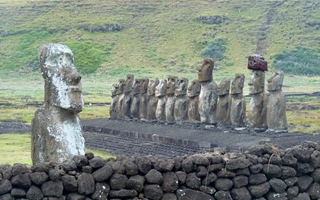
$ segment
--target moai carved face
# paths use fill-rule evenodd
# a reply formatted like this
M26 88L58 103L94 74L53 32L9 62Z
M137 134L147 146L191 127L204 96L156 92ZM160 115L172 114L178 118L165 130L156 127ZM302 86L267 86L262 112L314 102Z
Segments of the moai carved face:
M119 79L118 88L116 92L117 95L123 94L125 84L125 80L123 79Z
M282 90L282 86L284 77L284 73L280 70L279 71L273 72L272 76L266 81L268 82L267 89L269 91L278 91Z
M135 79L132 92L133 95L140 94L140 89L142 81L142 79Z
M225 77L224 79L223 77L223 79L219 85L219 91L218 95L221 96L229 94L230 86L230 79Z
M187 93L188 97L192 98L193 97L199 96L201 88L201 85L199 81L197 80L193 80L191 84L188 89Z
M82 111L83 101L82 94L81 77L78 73L74 65L74 59L72 51L68 47L64 45L58 44L48 44L40 47L39 52L40 64L42 75L45 80L45 101L50 105L62 108L70 111L74 113L78 113Z
M131 92L133 85L134 79L134 75L132 74L128 74L127 77L126 82L125 80L124 93L126 94L130 92Z
M159 84L159 80L157 79L153 80L150 80L149 82L148 89L147 93L148 91L148 96L152 96L155 95L155 89L158 84Z
M212 73L214 66L214 61L212 59L208 58L204 59L203 63L200 69L199 68L198 76L198 80L200 83L203 82L208 82L213 80Z
M116 96L117 95L117 91L119 87L118 88L118 84L112 84L111 96L112 98Z
M245 80L245 75L240 73L236 73L238 74L235 74L235 78L232 82L231 87L231 92L232 96L234 94L238 94L243 93L244 82Z
M166 92L167 85L167 81L165 80L160 80L158 85L156 86L155 91L155 95L156 97L160 97L165 96Z
M252 73L251 78L248 84L249 86L249 93L252 94L256 94L264 91L264 87L265 75L264 71L258 70L252 70Z
M140 89L140 93L143 94L147 93L148 88L149 80L148 78L142 78L144 79L140 79L142 80Z
M187 78L182 78L177 80L177 85L175 91L175 96L186 95L187 92L188 80Z
M169 76L168 79L166 93L166 95L173 95L175 91L177 78L176 76Z

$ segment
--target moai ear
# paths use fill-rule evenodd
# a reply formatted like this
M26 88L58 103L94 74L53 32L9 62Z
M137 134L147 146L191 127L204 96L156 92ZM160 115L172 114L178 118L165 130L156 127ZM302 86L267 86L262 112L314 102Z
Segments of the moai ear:
M40 48L39 57L40 67L42 74L42 75L45 80L48 76L48 68L44 66L44 64L47 58L47 53L48 47L45 46Z

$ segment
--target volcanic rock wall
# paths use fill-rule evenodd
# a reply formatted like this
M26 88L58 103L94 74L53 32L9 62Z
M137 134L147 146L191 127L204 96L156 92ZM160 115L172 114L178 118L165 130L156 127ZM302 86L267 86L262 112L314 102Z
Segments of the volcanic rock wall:
M267 143L253 146L243 153L239 152L233 152L225 154L212 153L198 154L187 157L178 157L170 159L161 156L147 157L140 156L128 157L123 156L106 160L100 157L94 157L93 153L88 153L84 156L75 156L72 160L66 161L61 164L49 163L39 163L29 168L23 164L7 165L0 165L0 199L44 199L48 200L59 199L133 199L172 200L176 199L183 200L221 200L232 199L236 200L265 199L285 199L304 200L320 198L320 145L314 142L303 142L301 145L284 150Z

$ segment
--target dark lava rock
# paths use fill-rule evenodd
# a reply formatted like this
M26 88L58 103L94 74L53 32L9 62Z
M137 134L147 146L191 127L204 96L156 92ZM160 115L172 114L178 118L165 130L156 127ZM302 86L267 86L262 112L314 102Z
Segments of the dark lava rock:
M31 184L32 184L31 180L29 176L29 174L19 174L17 175L12 177L11 182L12 185L18 187L22 188L26 188L26 189L30 188Z
M106 161L102 158L98 156L95 157L90 160L89 159L89 164L91 167L95 169L95 168L99 168L103 167L106 163Z
M129 189L133 189L140 193L141 193L144 188L145 178L143 176L137 175L133 175L135 176L131 176L127 182L127 188Z
M231 189L233 185L233 184L232 180L225 178L218 178L215 182L215 188L218 190L222 190L227 191Z
M138 192L134 190L122 189L120 190L111 190L110 193L110 197L113 198L117 198L124 199L136 197L138 194L136 193Z
M234 188L240 188L245 186L248 185L248 177L246 176L244 176L240 175L242 176L237 176L232 179Z
M266 178L265 174L260 173L258 174L251 174L249 177L249 183L253 185L257 185L263 183L267 181L267 176Z
M44 196L54 197L58 197L58 198L62 196L63 190L63 185L61 181L53 182L55 181L50 181L46 182L41 186L41 190Z
M263 167L263 165L259 163L260 164L251 165L249 168L251 173L255 174L260 173Z
M163 194L162 187L161 189L160 185L154 184L150 184L152 185L147 184L146 186L145 184L144 190L144 194L146 198L156 200L160 200L162 198Z
M163 175L158 171L154 169L152 169L145 175L145 179L148 183L157 184L161 184L163 180Z
M89 195L93 193L94 193L95 187L95 182L93 176L94 175L83 173L81 174L80 174L77 180L78 184L78 193L84 195Z
M189 189L178 189L176 193L178 200L207 200L214 199L213 196L210 195L200 191Z
M299 187L299 191L300 193L303 192L307 191L308 187L309 188L313 181L312 177L311 177L307 175L304 176L300 177L298 177L298 179L297 186Z
M272 189L277 193L284 193L287 187L286 183L280 179L274 178L273 177L270 181L269 179L269 183Z
M35 173L31 173L29 176L32 182L37 185L41 185L47 181L48 179L48 175L44 172L33 172Z
M165 172L167 173L163 173L163 177L164 177L162 184L162 188L164 192L166 192L170 193L175 192L178 188L179 183L178 178L174 172Z
M105 181L109 179L113 173L113 170L111 166L108 163L106 164L101 168L92 173L92 175L95 181L100 182Z
M43 198L43 194L41 190L37 187L33 185L29 188L29 189L26 194L27 199L32 200L41 200Z
M129 178L125 175L121 174L113 174L110 179L110 186L112 190L117 190L124 189L126 186L128 179Z
M134 162L128 161L126 163L125 161L124 168L125 166L126 175L130 176L137 175L139 171L138 168L138 167Z
M177 177L178 177L179 184L185 184L187 175L185 172L181 171L177 171L175 172Z
M144 174L147 174L150 170L152 166L151 162L148 158L144 157L136 157L135 159L135 163L136 163L140 172Z
M270 184L268 182L264 182L266 183L263 183L259 185L252 185L248 186L248 189L251 195L255 198L257 198L261 197L267 193L270 189Z
M95 191L91 196L92 199L99 200L103 200L108 199L109 191L110 193L110 188L108 184L106 183L96 183L95 190Z
M233 188L231 191L231 193L233 200L251 200L252 197L251 196L247 188L246 187L243 187L239 188Z
M226 168L229 170L233 170L245 168L251 165L252 164L248 159L242 158L235 158L237 159L232 159L228 160L228 162L226 164Z
M201 179L197 177L195 172L193 173L191 173L187 174L186 183L187 187L191 188L192 189L199 189L201 185Z
M214 196L216 199L217 200L232 200L232 199L231 195L229 191L219 191L215 193Z
M61 180L63 184L64 189L71 192L76 192L78 188L77 183L78 185L76 178L73 176L69 175L65 175L61 177Z
M81 168L86 165L88 164L88 160L86 156L82 155L75 155L72 160L75 161L75 162L77 166L77 167Z

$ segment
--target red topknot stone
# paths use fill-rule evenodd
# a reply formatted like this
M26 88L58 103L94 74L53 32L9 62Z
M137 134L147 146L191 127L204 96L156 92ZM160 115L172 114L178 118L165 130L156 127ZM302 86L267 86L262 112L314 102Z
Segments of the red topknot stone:
M250 55L248 59L248 67L247 67L248 69L257 70L268 71L268 68L267 61L265 61L263 57L257 54L252 54L254 55Z

